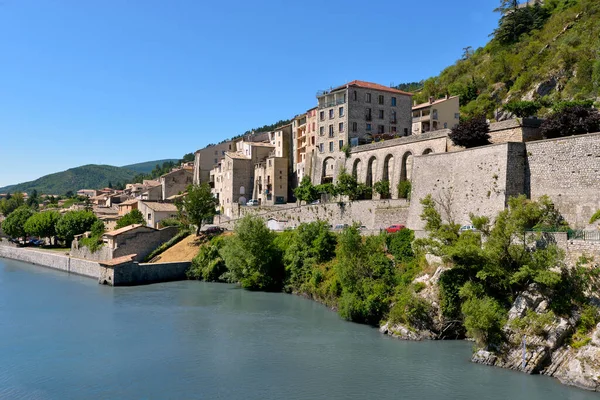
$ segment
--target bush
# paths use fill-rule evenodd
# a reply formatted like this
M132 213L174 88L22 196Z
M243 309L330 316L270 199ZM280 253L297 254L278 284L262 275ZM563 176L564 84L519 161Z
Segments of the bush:
M200 248L199 252L192 261L192 265L186 274L189 279L194 279L203 280L209 282L216 282L223 281L223 275L228 271L224 261L219 252L219 250L223 243L222 241L213 241Z
M467 148L471 148L490 144L489 125L484 114L465 121L461 121L457 126L453 128L449 136L455 146L461 146Z
M554 138L596 132L600 131L600 115L597 110L586 107L583 105L568 105L568 104L556 108L556 111L543 122L540 128L542 135L546 138Z
M419 296L415 295L412 291L408 290L401 294L392 308L391 307L389 318L393 324L404 324L419 329L426 329L430 327L432 322L431 314L432 312L432 306L426 300Z
M299 186L294 189L294 194L297 199L301 201L305 201L307 203L313 202L313 201L318 199L319 195L316 187L312 185L311 180L309 176L304 176Z
M462 313L464 317L464 325L469 336L475 339L478 345L483 346L490 344L498 344L502 338L501 334L501 330L506 320L506 312L497 301L492 298L486 296L482 298L471 298L465 301L462 306Z
M523 118L537 115L538 111L543 107L539 102L531 101L513 101L508 103L504 107L504 109L509 112L520 118Z
M394 257L395 260L400 263L406 263L412 261L414 257L414 253L412 247L412 242L414 239L414 231L407 229L402 229L400 231L386 235L386 242L388 250Z
M376 182L373 186L373 190L378 193L381 197L383 199L389 198L390 196L390 184L388 180L383 180Z
M142 213L138 209L134 209L117 220L116 229L119 229L131 225L136 224L140 224L144 225L146 222Z
M397 186L398 192L398 197L402 199L409 199L410 197L412 187L411 182L407 180L403 180L398 183L398 188Z

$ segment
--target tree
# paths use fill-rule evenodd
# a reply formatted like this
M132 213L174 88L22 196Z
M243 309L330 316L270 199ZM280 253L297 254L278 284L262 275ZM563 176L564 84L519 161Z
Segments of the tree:
M11 213L17 209L25 204L24 196L21 192L17 192L0 201L0 211L6 218Z
M457 126L453 128L449 136L452 141L455 145L467 148L471 148L490 144L489 125L484 114L465 121L461 121Z
M90 211L71 211L64 214L59 220L56 225L56 230L57 236L66 241L69 246L75 235L82 234L90 230L93 224L97 221L97 217Z
M211 192L211 187L206 183L199 185L190 185L187 190L187 195L185 196L180 204L180 211L187 219L191 224L196 225L196 235L199 235L202 226L205 220L208 220L212 218L216 215L216 207L218 206L218 202Z
M274 233L268 229L263 220L255 216L248 215L240 220L235 226L234 235L227 239L221 251L225 263L231 274L231 280L240 282L242 287L254 290L276 291L281 289L285 275L285 271L280 258L280 254L274 242Z
M344 170L342 170L338 177L336 188L336 192L341 195L347 195L351 201L357 200L359 196L357 179L353 176L349 174Z
M116 230L130 225L137 224L145 224L146 222L140 210L135 209L119 218L116 224Z
M379 194L382 199L385 199L390 197L390 184L388 180L382 180L377 182L373 185L373 189Z
M596 109L587 108L583 105L559 105L554 113L543 122L540 128L544 138L554 138L582 134L596 132L600 131L600 115Z
M318 199L319 195L318 191L314 185L312 185L311 180L309 176L304 176L299 186L294 189L294 194L297 199L301 201L305 201L307 203L313 202L314 200Z
M406 180L401 180L398 184L397 188L398 190L398 197L402 199L407 199L410 197L411 191L412 186L410 181Z
M185 163L188 162L193 162L195 159L195 155L192 153L188 153L184 155L181 161Z
M32 209L27 206L21 206L15 210L3 221L2 226L3 231L9 236L13 238L18 238L25 237L26 233L25 229L25 225L27 221L34 213Z
M61 215L55 211L44 211L33 215L28 219L24 226L25 231L28 235L43 238L51 238L56 236L56 225Z
M535 116L542 107L541 103L534 101L513 101L508 103L504 107L504 109L509 112L520 118Z

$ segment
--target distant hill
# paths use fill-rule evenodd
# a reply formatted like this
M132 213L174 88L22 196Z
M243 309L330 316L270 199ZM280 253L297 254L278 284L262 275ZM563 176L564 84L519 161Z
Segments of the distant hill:
M157 165L161 165L166 162L170 162L177 163L179 159L164 159L162 160L150 161L123 166L120 168L124 168L133 171L137 173L146 174L150 173Z
M70 191L75 192L80 189L97 189L105 187L110 184L115 185L118 183L127 183L137 174L135 171L121 167L117 167L108 165L101 165L89 164L64 171L44 176L33 181L8 186L0 188L0 192L23 192L30 193L34 190L41 194L47 194L62 195Z

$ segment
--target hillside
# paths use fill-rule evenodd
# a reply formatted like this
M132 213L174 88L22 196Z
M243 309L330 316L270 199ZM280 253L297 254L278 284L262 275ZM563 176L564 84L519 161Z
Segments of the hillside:
M95 189L105 187L110 184L115 185L119 183L126 183L133 179L136 174L136 172L120 167L105 165L99 165L89 164L64 171L44 176L33 181L8 186L0 188L0 192L15 192L17 191L29 193L36 189L39 194L50 194L61 195L70 191L75 192L82 188Z
M490 118L505 119L500 107L511 100L544 100L546 105L561 100L600 99L600 0L546 0L543 6L534 6L504 11L491 41L484 47L476 50L466 49L461 60L442 71L440 75L423 81L419 90L413 82L402 85L415 90L415 102L426 102L430 96L441 97L446 94L461 96L461 113L466 117L484 113ZM548 110L541 109L542 115Z
M155 169L156 165L161 165L166 162L171 162L175 163L178 162L178 159L164 159L162 160L150 161L122 166L122 168L133 171L137 173L143 174L147 174L151 172Z

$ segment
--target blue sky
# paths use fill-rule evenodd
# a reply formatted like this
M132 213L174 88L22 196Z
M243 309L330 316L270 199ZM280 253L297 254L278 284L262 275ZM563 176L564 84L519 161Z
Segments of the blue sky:
M127 0L0 0L0 182L0 186L25 181L72 167L90 163L120 165L165 158L176 158L254 127L285 119L314 107L316 91L357 79L388 85L420 80L435 75L459 58L464 46L482 47L497 24L498 15L493 13L497 0L364 1L334 0L277 1Z

